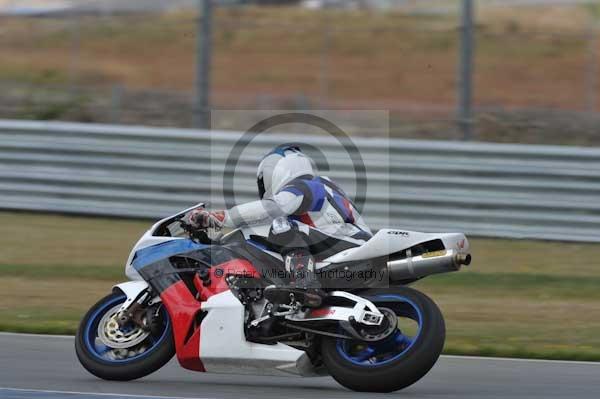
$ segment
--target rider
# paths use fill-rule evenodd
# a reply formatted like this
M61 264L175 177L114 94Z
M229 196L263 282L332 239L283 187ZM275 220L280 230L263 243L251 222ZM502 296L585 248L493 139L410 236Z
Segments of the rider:
M344 249L362 244L372 236L371 230L365 223L352 202L340 188L328 178L317 175L314 161L301 151L298 146L284 145L277 147L264 156L258 167L257 180L259 200L239 205L228 210L210 211L200 207L190 213L189 222L196 227L207 228L237 227L272 223L267 242L277 245L284 260L287 272L291 274L294 285L298 288L319 287L314 274L314 252L329 249L333 246Z

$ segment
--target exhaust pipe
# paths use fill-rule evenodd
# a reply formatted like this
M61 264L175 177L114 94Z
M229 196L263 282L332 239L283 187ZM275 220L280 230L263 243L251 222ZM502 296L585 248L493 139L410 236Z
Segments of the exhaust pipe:
M472 258L470 254L460 253L454 249L426 253L422 255L413 257L410 250L407 251L407 257L399 260L389 261L387 264L389 274L390 282L415 279L424 277L435 274L457 271L464 265L470 265Z

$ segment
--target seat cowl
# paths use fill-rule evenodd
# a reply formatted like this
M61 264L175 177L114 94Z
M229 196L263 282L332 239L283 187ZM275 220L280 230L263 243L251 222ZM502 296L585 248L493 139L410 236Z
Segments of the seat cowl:
M469 248L468 242L464 234L460 233L426 233L395 229L381 229L373 237L361 246L348 249L323 260L323 263L337 263L370 259L388 255L400 251L407 249L421 243L437 239L442 240L446 249L456 249L460 252L468 252Z

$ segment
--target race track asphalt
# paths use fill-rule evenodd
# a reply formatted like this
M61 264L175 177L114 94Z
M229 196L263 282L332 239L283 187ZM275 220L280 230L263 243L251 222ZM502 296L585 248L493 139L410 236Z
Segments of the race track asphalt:
M525 360L461 357L443 357L429 374L418 383L402 391L391 394L368 394L351 392L341 387L330 377L309 378L219 375L191 372L181 369L174 360L161 370L148 377L133 382L109 382L100 380L87 373L79 364L74 353L72 337L57 337L0 333L0 399L56 399L61 398L84 399L109 399L124 397L129 399L153 397L174 397L215 399L236 398L275 398L279 399L298 398L322 399L327 398L375 398L379 397L464 399L471 398L563 398L567 399L600 398L600 363L535 361Z

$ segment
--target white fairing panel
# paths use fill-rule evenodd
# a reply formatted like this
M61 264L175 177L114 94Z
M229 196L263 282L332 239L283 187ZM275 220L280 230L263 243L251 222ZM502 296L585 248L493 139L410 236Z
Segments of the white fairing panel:
M442 240L446 249L456 249L460 252L468 253L469 249L469 244L464 234L458 233L425 233L401 230L389 229L382 229L375 234L372 238L363 245L343 251L324 260L323 264L371 259L376 257L388 255L411 247L423 242L438 239Z
M207 372L222 373L280 375L301 374L297 367L302 361L301 357L306 356L304 352L283 344L267 345L249 342L246 339L244 331L244 307L230 290L210 297L202 306L202 310L209 312L201 322L200 345L200 357Z

